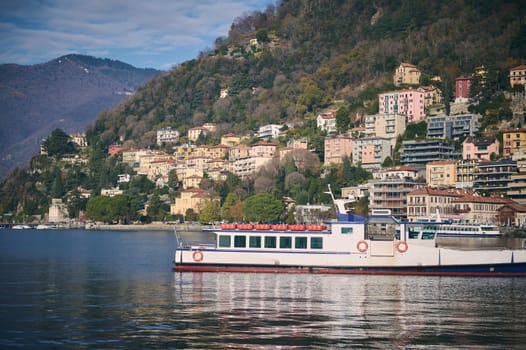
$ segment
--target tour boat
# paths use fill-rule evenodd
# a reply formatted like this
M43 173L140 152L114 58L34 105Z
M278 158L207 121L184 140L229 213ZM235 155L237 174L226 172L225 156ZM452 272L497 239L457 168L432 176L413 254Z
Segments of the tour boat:
M496 240L483 238L477 241L475 236L456 237L454 243L440 238L437 229L429 230L433 223L403 222L391 216L389 210L375 211L367 218L346 211L344 200L333 198L337 208L337 220L326 225L273 225L260 227L255 224L228 224L222 228L206 230L215 235L215 244L187 244L179 239L174 258L174 271L234 272L301 273L437 275L462 276L526 276L526 239L499 236ZM487 238L496 238L489 234Z

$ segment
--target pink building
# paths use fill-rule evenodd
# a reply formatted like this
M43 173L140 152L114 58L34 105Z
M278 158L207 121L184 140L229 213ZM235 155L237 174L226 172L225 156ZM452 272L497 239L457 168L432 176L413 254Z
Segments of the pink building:
M341 135L334 136L325 138L324 145L324 151L325 155L324 164L327 166L331 164L341 164L344 157L351 157L352 153L352 139L349 137Z
M408 89L410 90L400 90L383 93L379 95L379 114L401 114L406 116L408 123L415 123L425 119L424 98L424 93L416 90Z
M476 137L468 137L463 143L463 159L491 160L491 154L499 155L499 149L500 143L496 138L492 137L474 138Z
M252 146L250 150L250 156L253 157L273 157L276 153L276 145L272 144L273 143L262 142L258 142L253 145Z
M455 99L468 99L469 97L470 92L470 88L472 84L472 78L468 76L460 76L456 78L455 87Z

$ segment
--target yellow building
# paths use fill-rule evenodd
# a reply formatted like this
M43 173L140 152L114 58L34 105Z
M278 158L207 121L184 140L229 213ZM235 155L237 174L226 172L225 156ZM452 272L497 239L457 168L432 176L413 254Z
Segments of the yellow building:
M403 85L401 84L417 85L419 84L421 72L417 67L411 64L402 62L399 67L395 71L393 81L396 86Z
M171 205L170 214L174 215L178 214L185 215L187 210L191 209L198 214L210 201L215 200L219 200L219 198L213 197L206 191L198 188L193 188L186 190L182 191L180 197L175 199L175 203Z
M516 130L503 131L503 156L507 158L513 156L513 159L526 159L526 129L514 129Z
M221 137L221 144L225 145L232 146L238 145L241 141L241 137L239 136L237 136L232 133L227 133Z
M457 209L458 205L454 202L469 193L462 190L454 190L450 189L446 190L442 189L436 189L428 187L423 187L410 192L407 196L407 217L408 221L418 221L422 218L436 217L437 211L441 217L454 217L459 214Z
M429 187L437 188L438 187L455 187L456 182L457 178L457 161L453 160L448 161L435 161L427 163L426 168L426 181Z

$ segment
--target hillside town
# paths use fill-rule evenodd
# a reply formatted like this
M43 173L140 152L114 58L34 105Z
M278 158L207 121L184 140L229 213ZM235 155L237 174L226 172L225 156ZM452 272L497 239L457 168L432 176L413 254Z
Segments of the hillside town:
M320 111L316 118L317 129L325 133L323 164L325 168L341 164L347 159L355 166L364 168L373 174L372 179L361 185L341 188L341 197L356 201L367 196L369 209L390 209L395 217L410 221L439 214L446 217L467 219L472 222L519 226L526 226L526 129L510 127L502 132L502 142L494 131L492 136L476 137L477 134L492 135L491 130L479 130L482 116L468 112L473 101L470 90L474 78L483 81L487 72L484 67L479 67L470 75L461 75L456 79L454 99L446 115L443 93L434 85L420 86L420 68L408 63L401 63L393 75L393 84L399 89L378 94L378 114L361 116L362 125L338 133L336 109ZM306 152L313 152L307 138L296 139L288 132L298 126L271 124L261 126L255 134L237 135L231 132L222 132L218 144L197 143L210 135L217 135L220 131L215 123L205 123L189 129L184 137L175 128L165 127L156 131L158 149L124 149L120 143L112 144L108 149L108 156L118 158L134 170L133 174L120 174L114 187L101 189L101 195L109 197L124 193L118 186L129 181L133 175L144 175L158 187L166 186L171 171L175 171L181 185L180 194L170 204L170 215L184 217L190 209L197 214L210 202L219 199L199 186L204 177L223 182L229 173L237 175L242 179L252 176L272 161L283 161L291 158L300 166ZM427 134L403 141L399 150L399 166L385 166L386 160L394 158L397 141L409 125L425 121L427 125ZM331 205L297 205L295 219L300 222L312 221L311 211L330 211ZM49 210L48 222L67 222L66 208L60 199L54 199ZM526 66L522 65L509 70L509 83L512 88L526 85ZM508 95L519 107L516 114L520 118L524 118L525 95L523 90ZM84 134L72 134L70 139L82 149L88 145ZM67 162L87 162L81 155L70 158L63 158ZM89 198L91 191L79 187L80 194L85 198ZM277 138L288 138L285 146L278 146ZM221 90L220 98L228 97L228 88ZM454 144L462 140L459 152ZM288 206L294 205L294 200L289 198ZM48 152L42 147L42 155ZM440 81L439 76L431 79Z

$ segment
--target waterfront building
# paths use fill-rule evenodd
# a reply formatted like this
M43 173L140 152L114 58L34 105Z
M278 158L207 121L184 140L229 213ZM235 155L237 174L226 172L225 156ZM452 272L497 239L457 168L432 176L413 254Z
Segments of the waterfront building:
M485 193L489 195L496 196L506 195L509 183L511 183L511 175L517 172L517 162L510 159L504 159L496 161L482 161L478 163L477 171L474 173L473 182L473 188L480 193Z
M512 199L518 203L526 206L526 160L518 160L517 163L517 172L510 175L510 181L508 184L507 197Z
M438 213L442 218L453 217L459 214L457 208L457 204L452 201L462 197L467 193L465 191L448 189L441 189L429 187L422 187L410 192L407 196L407 217L408 221L418 221L419 219L433 217Z
M369 210L380 209L390 209L393 216L399 219L403 219L407 218L407 195L418 188L425 186L425 183L410 178L394 176L379 180L371 180L367 183L370 187L369 202Z
M461 189L473 189L473 184L474 174L477 170L477 166L480 160L474 159L463 159L457 161L457 167L456 171L457 177L455 187Z

